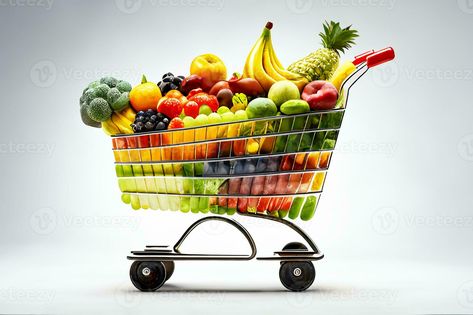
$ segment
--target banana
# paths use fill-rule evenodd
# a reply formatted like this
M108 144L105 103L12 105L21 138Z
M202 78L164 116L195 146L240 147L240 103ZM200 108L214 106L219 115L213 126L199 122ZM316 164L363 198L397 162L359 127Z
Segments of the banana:
M281 75L276 69L271 61L271 56L270 58L271 52L270 45L271 41L271 37L270 37L266 40L265 45L263 51L263 65L266 72L276 81L287 80L287 78Z
M267 92L273 83L274 84L277 81L269 75L265 70L263 64L263 55L264 45L259 45L257 51L255 52L253 65L252 66L254 73L254 77L261 85ZM268 36L266 32L263 32L263 41L267 40Z
M250 52L247 57L243 71L242 76L243 77L254 78L254 74L253 67L255 54L259 47L264 44L263 41L263 36L260 36L260 37L254 45L250 51Z
M127 107L127 108L121 111L120 114L124 115L130 122L130 124L134 122L136 114L136 113L131 107Z
M111 118L113 122L117 127L120 131L121 133L125 134L129 134L133 133L133 131L130 125L132 122L125 117L126 116L119 114L121 113L113 113Z
M118 134L121 132L119 128L113 123L112 118L111 118L104 122L102 122L102 130L109 136Z

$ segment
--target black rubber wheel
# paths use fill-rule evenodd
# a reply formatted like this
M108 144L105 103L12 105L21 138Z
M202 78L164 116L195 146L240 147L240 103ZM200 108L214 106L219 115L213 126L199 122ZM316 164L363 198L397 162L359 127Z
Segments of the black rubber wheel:
M308 248L303 244L299 242L290 242L284 246L282 250L308 250Z
M279 274L280 280L284 287L292 291L298 292L303 291L307 289L313 284L316 274L315 269L312 262L308 261L294 262L289 262L287 261L282 263L280 267Z
M283 247L282 251L291 250L303 250L307 251L308 250L306 246L303 244L299 242L290 242ZM281 265L285 262L281 261L280 264ZM281 256L284 256L284 254L281 254Z
M174 261L163 261L164 266L166 271L166 277L165 281L167 281L173 275L175 267L175 265Z
M136 288L141 291L148 292L156 291L158 289L165 283L166 279L166 270L164 265L162 262L150 261L136 261L131 265L130 272L130 277L131 281Z

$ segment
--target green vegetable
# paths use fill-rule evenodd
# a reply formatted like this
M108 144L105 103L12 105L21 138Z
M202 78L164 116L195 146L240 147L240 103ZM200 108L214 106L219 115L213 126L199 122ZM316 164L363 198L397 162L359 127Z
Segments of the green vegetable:
M110 118L112 114L112 110L106 100L102 98L94 98L87 107L87 113L89 117L93 120L97 122L102 122L107 120L110 119Z
M88 105L96 96L95 95L95 90L94 88L90 88L86 90L83 95L83 98L81 97Z
M293 220L299 217L300 212L303 205L304 199L303 197L295 197L293 201L290 208L289 213L289 218L293 219Z
M308 196L306 199L306 200L301 212L301 216L300 216L303 221L307 221L311 219L314 216L316 208L317 202L317 198L314 196Z
M100 83L105 84L109 87L112 88L117 86L118 80L110 76L108 76L100 79Z
M114 103L108 103L111 104L111 108L115 111L119 112L130 106L129 93L130 92L123 92Z
M132 88L131 84L126 81L119 81L116 86L116 87L119 91L123 93L124 92L129 92L133 89Z
M107 85L105 84L101 84L95 88L94 89L94 98L102 98L106 99L107 98L107 94L110 89L111 88Z
M85 125L96 128L100 128L101 127L101 123L93 120L90 117L87 110L89 105L85 104L83 104L80 108L80 113L82 121Z
M96 80L98 81L94 81L90 83L89 82L88 88L90 89L94 89L100 85L101 84L100 80Z
M108 91L107 96L107 101L109 104L113 104L121 95L122 93L116 88L112 88ZM113 110L113 107L112 108Z
M310 111L310 107L308 103L306 101L302 100L290 100L285 102L281 105L280 110L283 114L288 115L301 114L306 113Z

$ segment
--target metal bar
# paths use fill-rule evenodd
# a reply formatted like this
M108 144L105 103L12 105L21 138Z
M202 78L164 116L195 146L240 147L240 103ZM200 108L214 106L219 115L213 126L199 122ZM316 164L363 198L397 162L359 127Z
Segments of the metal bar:
M239 215L245 216L264 219L281 223L287 226L299 234L309 245L316 254L321 254L320 251L316 245L307 233L306 234L303 230L293 223L286 220L282 219L272 216L265 215L257 213L244 213L238 212Z
M182 244L188 236L196 227L205 222L210 221L220 221L231 225L234 227L245 236L251 248L251 254L243 257L243 259L250 260L255 257L257 252L256 245L253 239L247 230L239 223L234 220L223 217L213 216L205 217L193 223L184 233L178 241L173 248L176 253L180 254L179 248L180 248Z

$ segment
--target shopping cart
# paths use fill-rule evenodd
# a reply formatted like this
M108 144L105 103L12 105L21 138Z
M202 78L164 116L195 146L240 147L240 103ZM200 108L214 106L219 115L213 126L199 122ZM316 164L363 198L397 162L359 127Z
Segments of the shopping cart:
M356 57L353 63L357 69L343 82L337 106L333 110L317 111L298 115L269 117L188 128L139 134L113 136L112 140L119 186L122 192L122 200L136 209L156 209L186 212L217 214L199 219L188 228L174 246L148 245L144 251L132 251L128 259L133 261L130 270L130 278L135 287L142 291L153 291L159 289L173 274L175 261L220 260L271 260L280 261L279 277L285 288L294 291L303 291L311 286L315 278L315 270L312 261L321 260L324 256L311 238L300 228L284 218L308 220L313 217L321 194L348 100L350 88L371 68L395 58L393 48L387 48L376 52L370 51ZM251 251L246 255L224 254L193 254L180 252L181 246L188 236L198 225L213 220L221 221L234 227L247 239ZM271 220L285 225L301 236L308 246L300 242L291 242L269 257L256 257L257 251L255 243L249 232L237 221L220 215L236 214L258 219Z

